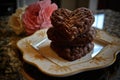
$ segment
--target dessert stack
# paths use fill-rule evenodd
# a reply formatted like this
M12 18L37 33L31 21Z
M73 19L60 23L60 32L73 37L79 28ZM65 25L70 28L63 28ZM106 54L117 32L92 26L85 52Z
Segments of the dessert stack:
M51 22L53 26L54 27L49 28L47 32L48 39L52 40L50 45L53 50L61 57L64 59L68 60L69 61L73 61L79 59L89 53L94 48L94 44L93 41L95 37L96 33L96 30L92 27L93 21L94 23L94 18L93 14L91 10L87 8L82 7L80 8L79 8L73 11L71 11L67 9L63 8L59 8L59 9L54 11L52 14L51 18Z

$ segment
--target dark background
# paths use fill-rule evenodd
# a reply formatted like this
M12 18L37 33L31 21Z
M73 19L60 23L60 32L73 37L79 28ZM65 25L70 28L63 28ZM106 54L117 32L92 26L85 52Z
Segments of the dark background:
M98 9L110 9L115 11L119 11L120 13L120 2L119 4L120 1L118 0L98 0Z
M0 16L6 15L10 15L15 12L15 10L17 7L17 1L15 0L0 0ZM98 0L98 10L103 9L110 9L115 11L119 11L120 13L120 7L119 0ZM61 5L61 0L52 0L52 2L55 2L58 6L60 9ZM65 0L63 0L63 1L64 1ZM68 3L69 5L69 2ZM86 4L87 4L87 3L86 2ZM83 5L83 7L84 7L84 6Z
M0 16L9 15L13 13L14 11L15 13L15 8L16 10L17 6L16 2L17 4L16 0L0 0Z

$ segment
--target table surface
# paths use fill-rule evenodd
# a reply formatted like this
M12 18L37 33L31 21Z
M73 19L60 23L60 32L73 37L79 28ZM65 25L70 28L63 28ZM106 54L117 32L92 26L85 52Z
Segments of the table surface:
M111 65L105 68L100 69L96 70L88 71L77 74L72 76L60 78L58 77L53 77L46 75L39 70L34 66L30 64L29 64L22 59L22 55L18 48L17 49L16 43L18 40L25 37L24 35L16 35L8 25L7 25L9 17L7 16L1 16L0 19L0 80L27 80L28 77L31 77L28 79L35 80L62 80L60 79L69 80L86 80L90 79L91 80L120 80L120 54L117 55L117 58L115 62ZM103 25L101 22L102 27L99 27L99 25L97 24L94 24L94 25L104 30L110 34L117 37L120 37L120 22L119 24L120 18L120 13L110 10L101 10L96 12L97 14L95 18L96 18L96 23L97 23L97 20L100 21L104 20L103 21ZM100 16L100 15L102 14L102 20ZM27 77L24 75L28 75Z

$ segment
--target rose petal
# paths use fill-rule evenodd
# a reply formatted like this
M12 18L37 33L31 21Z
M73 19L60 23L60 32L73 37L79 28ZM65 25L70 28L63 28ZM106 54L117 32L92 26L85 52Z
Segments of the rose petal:
M45 8L49 5L51 5L51 0L42 0L44 1L40 1L39 4L42 10L43 9Z
M32 4L27 7L25 12L23 16L22 15L24 26L25 24L25 29L28 34L31 34L38 30L44 28L53 26L51 24L50 17L53 11L57 9L58 8L56 4L51 4L51 0L42 0L44 1L39 1Z

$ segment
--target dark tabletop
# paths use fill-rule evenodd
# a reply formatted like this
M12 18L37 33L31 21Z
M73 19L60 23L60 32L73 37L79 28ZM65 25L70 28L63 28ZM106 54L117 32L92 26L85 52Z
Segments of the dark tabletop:
M27 80L21 72L21 70L23 70L31 77L35 80L62 80L60 79L69 80L120 80L120 54L117 55L117 58L115 62L111 65L107 67L100 69L89 71L83 72L72 76L60 78L61 77L53 77L46 75L39 70L34 66L25 62L22 58L22 55L18 48L17 49L16 43L18 40L25 37L24 35L16 35L12 30L7 24L9 17L7 16L1 16L0 19L0 80ZM120 13L110 10L100 10L102 11L97 11L98 14L104 13L105 19L104 17L103 30L104 30L110 34L117 37L120 37Z

